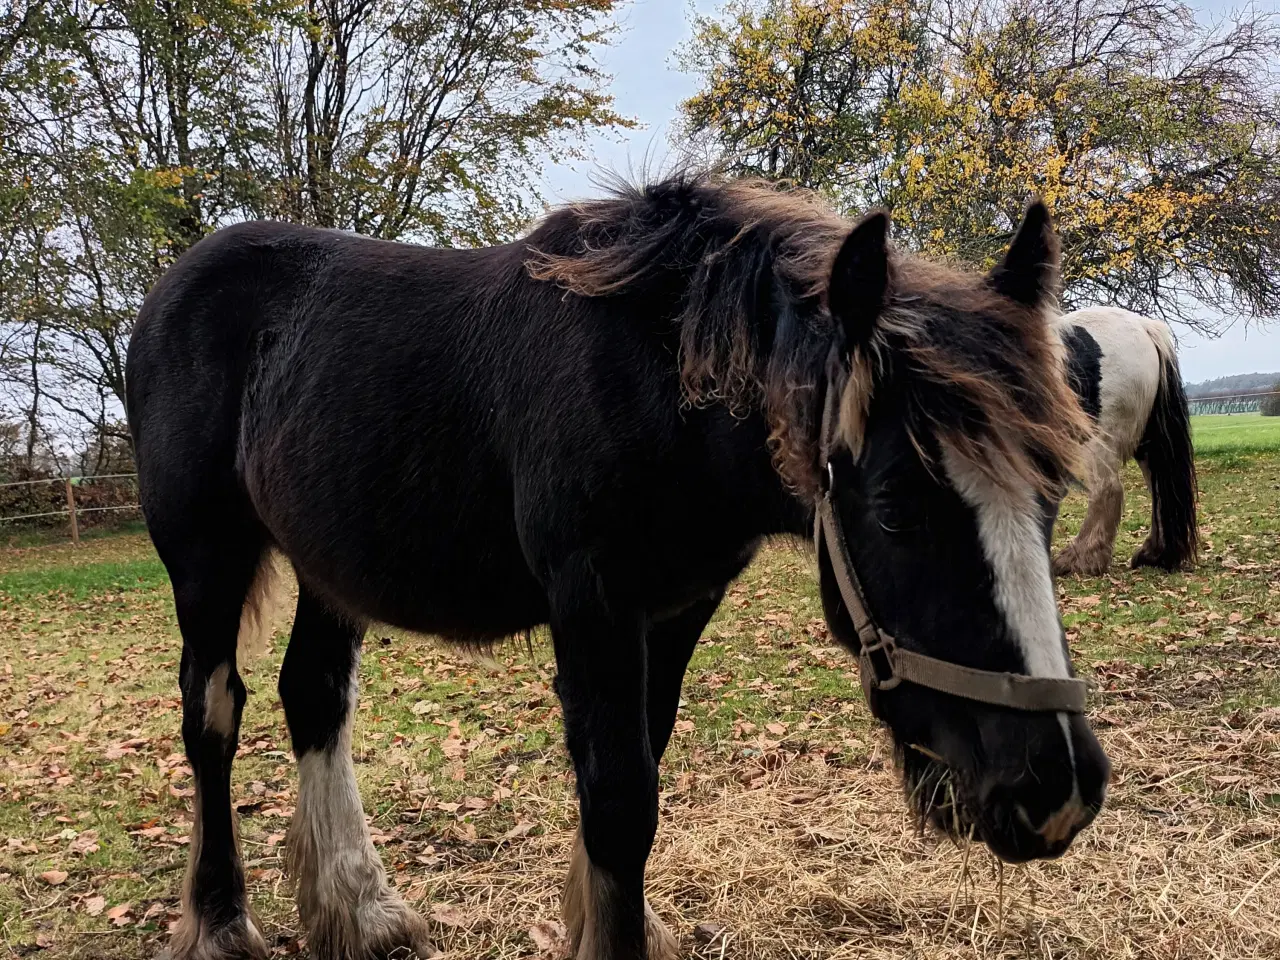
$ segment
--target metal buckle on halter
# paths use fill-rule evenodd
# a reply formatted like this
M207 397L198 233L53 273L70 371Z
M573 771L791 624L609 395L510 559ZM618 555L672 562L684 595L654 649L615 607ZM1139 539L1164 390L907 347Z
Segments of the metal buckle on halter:
M863 677L871 689L886 691L894 689L903 681L894 669L893 655L896 650L896 644L893 638L877 628L877 641L869 645L864 643L859 654L862 665Z

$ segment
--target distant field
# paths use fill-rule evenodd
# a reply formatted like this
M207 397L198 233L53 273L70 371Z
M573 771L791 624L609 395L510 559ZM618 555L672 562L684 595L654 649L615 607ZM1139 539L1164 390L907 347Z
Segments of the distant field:
M1232 415L1205 415L1192 417L1193 441L1197 454L1260 452L1280 450L1280 417L1265 417L1260 414L1236 414Z

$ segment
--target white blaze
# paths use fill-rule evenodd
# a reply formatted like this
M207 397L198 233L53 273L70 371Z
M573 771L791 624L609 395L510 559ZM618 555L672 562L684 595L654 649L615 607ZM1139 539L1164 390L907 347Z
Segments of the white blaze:
M942 464L961 498L975 511L979 538L993 574L995 606L1004 614L1010 631L1021 652L1029 676L1068 679L1071 673L1062 637L1048 551L1043 541L1043 517L1031 486L1022 484L1015 490L999 485L944 443ZM1058 713L1073 771L1076 766L1068 716ZM1078 796L1078 782L1073 792L1073 800Z
M1043 518L1032 488L1011 490L996 484L978 468L943 445L943 465L961 498L975 511L979 537L994 578L994 600L1022 654L1029 676L1068 679L1070 672L1062 638L1048 552L1043 541Z

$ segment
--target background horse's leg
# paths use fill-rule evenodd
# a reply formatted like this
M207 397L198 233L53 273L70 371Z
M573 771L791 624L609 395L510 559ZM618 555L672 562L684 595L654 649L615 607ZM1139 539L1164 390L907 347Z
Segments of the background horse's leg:
M723 594L721 589L713 597L698 602L671 618L653 625L646 634L646 711L650 750L656 764L660 762L673 730L680 698L681 685L689 661L703 630L718 606ZM591 867L579 829L565 891L566 920L571 942L581 944L586 916L582 894ZM644 907L648 958L652 960L674 960L678 955L679 943L646 902Z
M288 836L288 869L297 887L297 905L308 936L309 954L319 960L370 960L387 957L434 956L423 921L405 904L387 881L385 870L368 834L351 756L351 734L357 700L359 651L365 627L332 613L305 586L301 587L295 620L280 679L279 688L299 767L300 789Z
M1151 467L1147 459L1139 457L1137 460L1152 501L1152 517L1148 535L1144 542L1131 559L1131 566L1136 567L1147 565L1177 569L1176 563L1171 565L1159 562L1166 556L1166 547L1162 519L1157 503L1157 489L1153 481Z
M1053 561L1054 574L1102 575L1109 568L1114 550L1114 542L1123 513L1124 496L1119 463L1112 458L1099 459L1094 462L1088 486L1088 507L1081 529L1074 539Z
M639 611L623 610L609 600L604 585L588 557L577 553L552 576L549 591L552 631L558 670L556 689L563 707L567 746L574 763L580 806L579 848L566 883L562 907L577 960L646 960L646 929L643 885L645 865L656 830L658 811L658 769L650 745L646 719L644 621Z
M183 707L182 735L195 781L194 817L186 878L182 895L182 916L170 944L170 955L177 960L239 960L265 958L269 952L248 908L243 871L231 802L231 771L246 691L236 668L236 649L243 608L262 556L260 542L185 538L176 551L161 536L156 538L172 579L177 614L184 641L180 673ZM164 525L152 520L153 533Z

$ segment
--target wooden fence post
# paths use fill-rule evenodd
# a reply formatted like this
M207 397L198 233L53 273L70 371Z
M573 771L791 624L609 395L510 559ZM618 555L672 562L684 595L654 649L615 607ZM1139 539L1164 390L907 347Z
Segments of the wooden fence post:
M69 516L71 537L74 545L78 545L79 541L79 536L73 485L71 479L67 478L65 481L65 491Z

